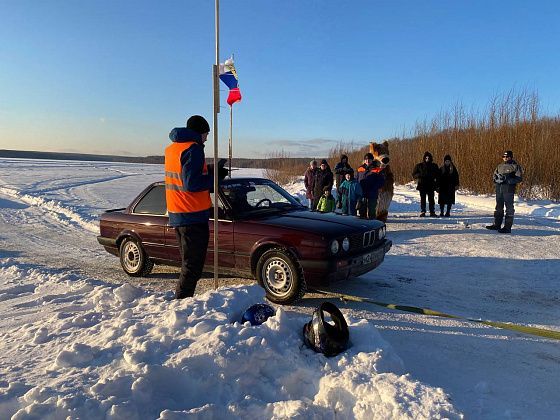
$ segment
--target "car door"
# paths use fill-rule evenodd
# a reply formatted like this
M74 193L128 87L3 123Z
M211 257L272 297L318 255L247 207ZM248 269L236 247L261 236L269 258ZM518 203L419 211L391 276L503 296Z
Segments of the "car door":
M168 254L165 245L165 228L167 224L165 197L165 190L163 185L155 185L144 194L133 206L131 210L131 222L126 224L125 229L135 232L141 239L144 248L150 258L164 259L168 259Z

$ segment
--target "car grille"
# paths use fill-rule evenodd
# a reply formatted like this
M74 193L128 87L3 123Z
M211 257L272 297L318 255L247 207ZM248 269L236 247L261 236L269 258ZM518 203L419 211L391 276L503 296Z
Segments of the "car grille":
M376 230L371 230L366 232L353 235L349 237L350 246L350 250L357 250L369 247L373 245L377 239L378 231Z

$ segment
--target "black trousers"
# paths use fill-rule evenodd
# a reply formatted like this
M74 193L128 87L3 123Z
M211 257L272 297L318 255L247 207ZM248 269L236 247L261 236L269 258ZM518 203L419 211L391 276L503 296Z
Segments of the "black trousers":
M209 226L207 222L195 224L175 228L178 243L182 262L180 275L176 287L176 297L180 299L193 296L197 283L201 276L203 269L206 257L209 239Z
M434 191L432 190L420 190L421 208L421 212L424 213L426 212L426 196L427 194L429 205L429 209L430 213L434 213L435 211L435 204Z

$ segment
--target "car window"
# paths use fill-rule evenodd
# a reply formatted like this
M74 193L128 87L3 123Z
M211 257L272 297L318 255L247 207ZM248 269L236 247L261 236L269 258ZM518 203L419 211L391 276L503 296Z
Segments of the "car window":
M166 206L165 189L163 185L156 185L142 197L135 207L132 213L142 214L165 215L167 210Z
M271 211L283 211L295 208L301 208L301 205L283 189L272 182L264 180L234 180L223 185L222 190L235 216L240 216L253 215L259 213Z
M255 207L260 202L265 204L278 203L289 203L288 199L284 197L278 192L272 188L268 185L254 185L254 191L247 192L247 200L251 206Z

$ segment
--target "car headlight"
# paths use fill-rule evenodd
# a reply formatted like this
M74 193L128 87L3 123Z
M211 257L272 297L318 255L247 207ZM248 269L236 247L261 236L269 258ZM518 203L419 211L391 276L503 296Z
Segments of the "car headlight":
M342 247L344 251L348 251L350 247L350 243L348 237L345 237L342 242Z
M379 238L380 240L385 238L386 232L386 228L385 226L379 229Z
M333 240L332 242L331 240L330 249L332 254L336 254L339 250L339 244L337 240Z

